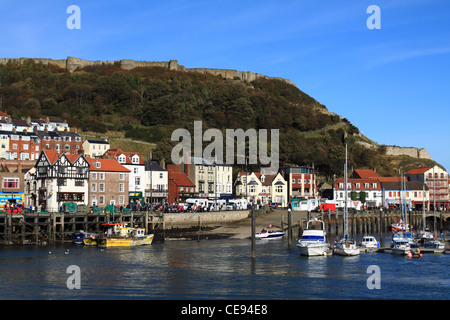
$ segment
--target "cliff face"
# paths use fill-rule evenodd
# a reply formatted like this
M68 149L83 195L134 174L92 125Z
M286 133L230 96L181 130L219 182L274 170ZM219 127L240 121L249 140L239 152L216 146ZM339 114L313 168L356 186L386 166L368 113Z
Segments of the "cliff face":
M178 60L162 61L138 61L130 59L124 59L117 61L94 61L71 57L67 57L67 59L62 59L58 60L43 58L0 58L0 64L6 64L10 61L14 63L22 64L28 60L32 60L36 63L49 64L53 64L72 72L78 68L82 68L86 66L99 66L103 64L115 64L126 70L129 70L138 67L160 67L172 70L191 72L198 72L219 75L227 79L239 79L243 81L252 81L259 78L272 79L280 80L295 86L297 86L288 79L276 77L270 77L260 74L247 71L240 71L229 69L192 68L186 68L185 66L178 64Z

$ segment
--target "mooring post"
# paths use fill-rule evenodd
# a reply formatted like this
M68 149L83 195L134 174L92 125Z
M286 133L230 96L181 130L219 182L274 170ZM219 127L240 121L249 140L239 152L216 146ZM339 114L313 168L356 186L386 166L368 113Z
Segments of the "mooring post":
M289 248L291 246L292 236L292 229L291 214L291 210L292 209L288 208L288 244ZM310 215L310 213L308 210L308 215Z
M256 257L255 250L255 226L256 222L255 220L254 205L252 205L251 214L252 220L251 237L251 258L255 258Z

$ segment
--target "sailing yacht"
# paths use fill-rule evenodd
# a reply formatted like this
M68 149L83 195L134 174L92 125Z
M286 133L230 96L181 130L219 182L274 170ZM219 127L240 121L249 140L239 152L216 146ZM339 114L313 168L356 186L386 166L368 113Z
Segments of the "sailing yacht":
M348 211L347 202L348 198L347 185L347 143L345 139L346 133L344 137L345 145L345 164L344 168L345 188L345 194L344 217L344 236L335 244L334 253L339 255L346 256L354 256L360 254L360 249L357 247L356 242L349 238L348 231Z

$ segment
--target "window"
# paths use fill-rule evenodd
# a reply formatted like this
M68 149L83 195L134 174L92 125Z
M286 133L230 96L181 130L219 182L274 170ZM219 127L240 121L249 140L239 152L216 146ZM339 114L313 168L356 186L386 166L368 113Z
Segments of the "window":
M377 188L377 183L372 183L372 188L375 189Z
M124 196L119 196L119 204L124 204Z
M124 192L124 183L120 183L119 186L119 192Z
M35 151L39 151L39 145L36 145L35 147Z
M160 179L164 178L163 177L163 173L160 173L159 176Z
M103 183L99 183L99 192L104 192L105 190L105 184Z
M19 188L19 184L20 178L3 178L3 188L13 189L17 189Z
M121 173L119 175L119 180L125 180L125 174Z
M57 181L57 185L60 186L67 186L67 179L58 179Z
M97 180L97 173L92 173L92 180Z
M13 143L13 149L17 149L17 143Z
M369 183L364 183L364 187L365 189L369 189Z
M275 187L275 191L278 193L282 193L283 191L283 186L279 185Z
M23 144L23 149L25 150L29 150L29 145L27 144Z
M92 192L96 192L97 190L97 183L92 183L91 186L91 190Z
M140 186L140 177L135 177L135 184L136 186Z
M64 146L65 150L70 150L70 145L65 144L67 145Z
M360 183L356 183L356 185L355 183L356 187L355 185L356 189L360 189Z
M339 189L343 189L344 188L343 183L339 183Z
M96 168L100 168L101 166L101 162L97 161L96 161L93 163Z
M103 196L99 196L99 205L104 205L105 203L105 197Z
M99 180L105 180L105 173L99 173Z
M133 170L134 174L138 174L138 168L133 168Z
M83 187L84 185L84 180L80 179L76 179L75 182L75 186L79 187Z

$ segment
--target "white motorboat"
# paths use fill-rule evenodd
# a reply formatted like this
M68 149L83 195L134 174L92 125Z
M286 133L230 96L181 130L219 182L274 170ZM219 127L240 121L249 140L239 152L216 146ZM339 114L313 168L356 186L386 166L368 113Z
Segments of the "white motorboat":
M401 255L408 255L408 254L411 250L411 249L408 238L404 237L405 238L400 238L393 240L393 246L392 251L394 254Z
M297 246L299 247L301 255L310 256L320 256L327 255L327 251L329 247L327 240L324 222L318 219L312 219L307 222L307 228L303 231L301 239L298 240Z
M351 239L348 238L348 235L342 237L335 245L334 249L334 253L339 255L346 256L353 256L358 255L360 254L360 250L358 246L357 247L356 242Z
M375 237L370 235L366 235L362 238L361 247L361 248L366 249L375 249L379 248L379 243Z
M286 232L280 231L274 231L273 229L273 225L269 225L268 228L268 230L264 229L261 230L261 232L255 234L255 238L258 239L263 240L267 240L280 239L284 237L285 233Z

